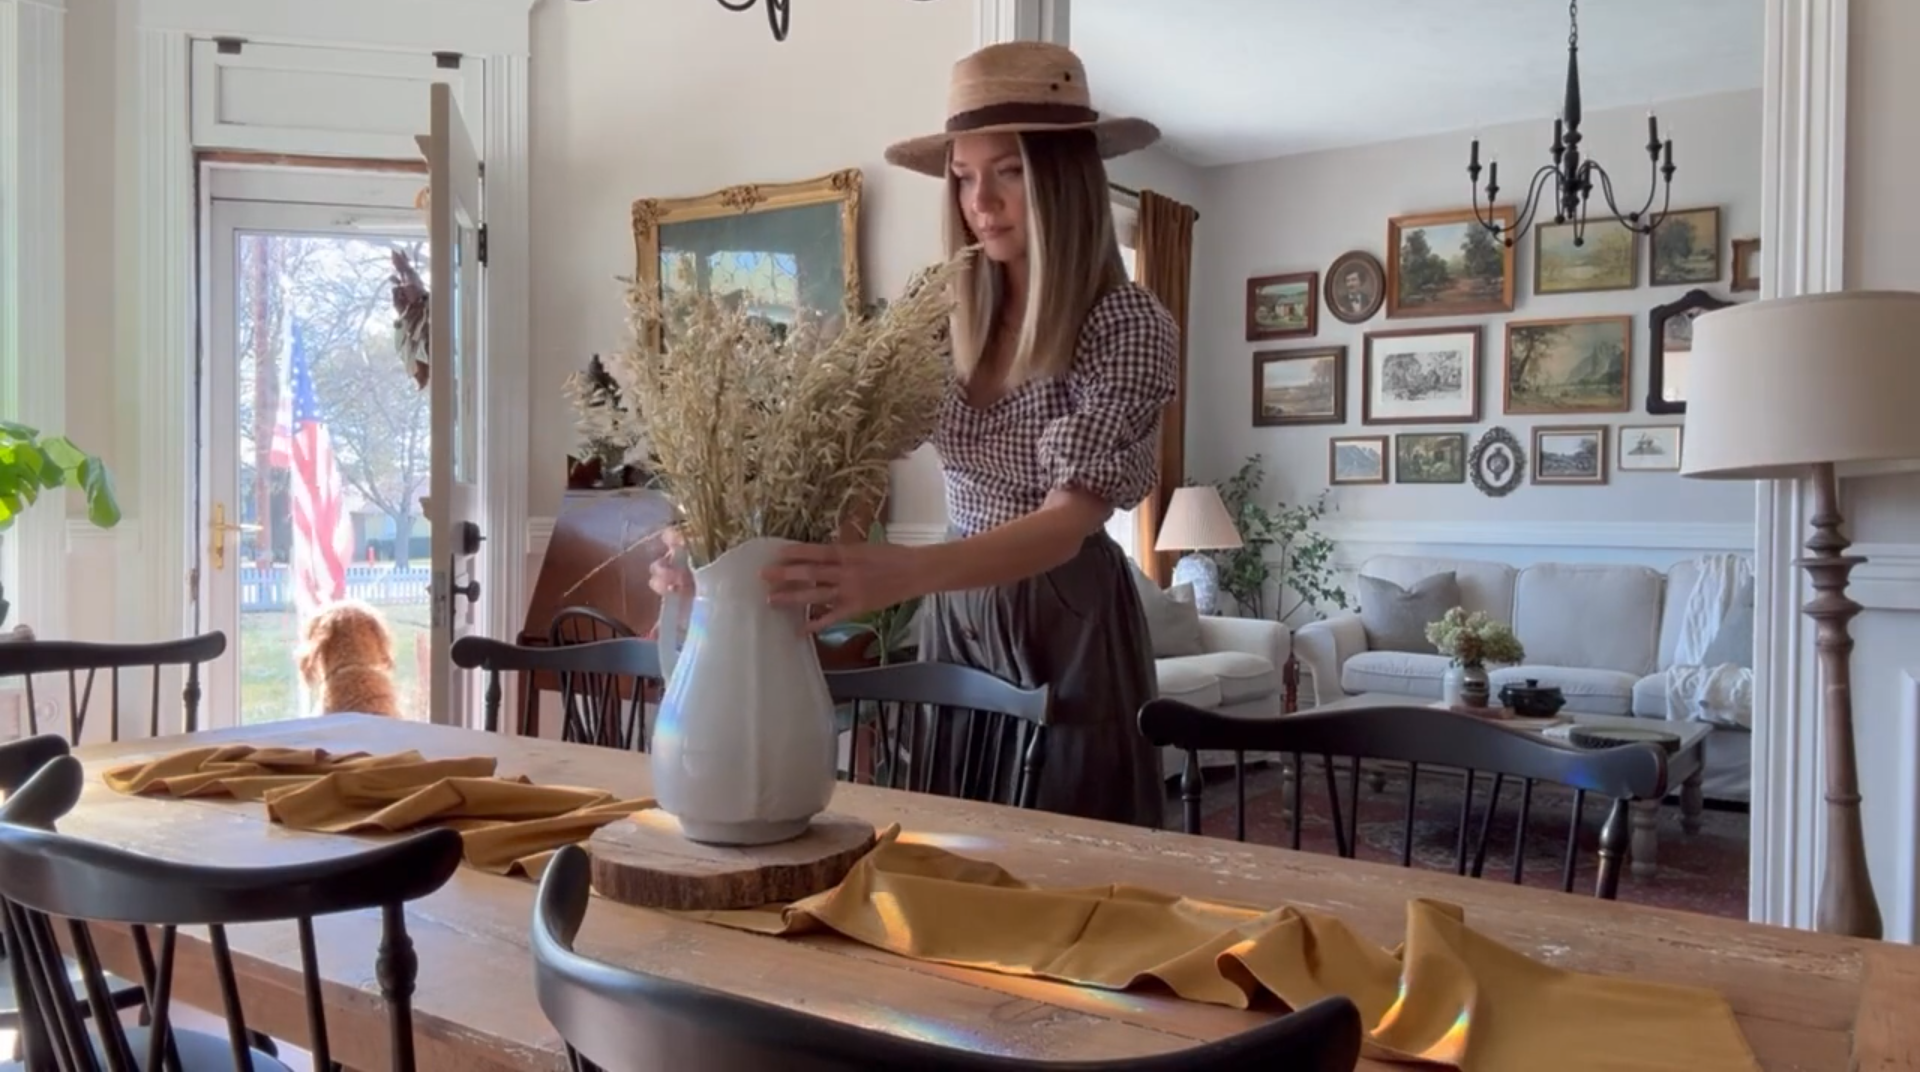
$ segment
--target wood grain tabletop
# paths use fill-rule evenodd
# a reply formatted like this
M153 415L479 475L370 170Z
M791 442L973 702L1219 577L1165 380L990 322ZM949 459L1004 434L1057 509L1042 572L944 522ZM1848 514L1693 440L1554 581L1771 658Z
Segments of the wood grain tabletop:
M1372 863L880 789L842 785L831 807L969 856L992 860L1034 885L1071 886L1123 882L1194 897L1311 908L1336 914L1362 935L1390 947L1403 937L1408 899L1431 898L1461 905L1471 926L1523 954L1563 968L1714 988L1728 998L1765 1069L1920 1070L1920 948L1827 936ZM578 946L586 955L872 1027L974 1049L1058 1060L1163 1052L1243 1030L1265 1016L1144 992L1115 993L908 960L834 937L772 938L594 900ZM62 831L163 857L217 864L284 863L353 851L354 839L275 827L258 804L128 797L109 790L97 776L111 766L203 744L240 743L382 753L413 749L431 758L493 754L502 774L645 797L651 784L645 755L365 716L334 716L79 749L90 777L83 798ZM563 1043L536 1005L527 936L535 884L462 867L442 890L408 909L421 968L415 1003L421 1070L557 1069L565 1067ZM354 1068L383 1068L384 1013L374 978L378 915L362 913L317 921L335 1057ZM284 923L231 929L250 1025L299 1045L306 1041L295 927ZM179 999L212 1011L221 1007L201 937L182 934L176 988ZM97 939L109 967L138 979L131 941L100 927Z

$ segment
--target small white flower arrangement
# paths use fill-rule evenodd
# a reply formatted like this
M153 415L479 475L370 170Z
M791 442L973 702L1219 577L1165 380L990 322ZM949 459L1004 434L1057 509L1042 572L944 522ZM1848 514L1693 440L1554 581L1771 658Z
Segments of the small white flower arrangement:
M1449 657L1455 664L1464 668L1484 669L1488 663L1512 665L1520 663L1525 657L1524 647L1508 625L1492 619L1483 612L1469 613L1457 606L1448 611L1441 619L1426 626L1425 635L1441 654Z

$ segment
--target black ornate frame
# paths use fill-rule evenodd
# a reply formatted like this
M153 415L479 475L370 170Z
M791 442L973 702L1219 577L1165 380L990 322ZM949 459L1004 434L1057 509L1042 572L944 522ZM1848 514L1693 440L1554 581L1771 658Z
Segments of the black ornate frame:
M1648 339L1649 371L1646 410L1649 414L1666 415L1685 414L1686 402L1672 402L1664 399L1665 362L1664 331L1666 322L1674 316L1713 311L1733 305L1733 301L1717 298L1701 289L1692 289L1676 301L1651 309L1648 319Z

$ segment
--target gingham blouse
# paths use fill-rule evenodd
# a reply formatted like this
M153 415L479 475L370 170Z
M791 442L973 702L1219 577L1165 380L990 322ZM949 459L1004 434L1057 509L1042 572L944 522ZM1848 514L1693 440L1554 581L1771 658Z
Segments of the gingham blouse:
M1103 296L1090 311L1079 334L1074 361L1064 376L1029 380L982 410L970 403L957 376L949 384L933 441L943 466L950 524L964 534L978 533L1016 519L1040 507L1050 491L1068 487L1097 495L1116 510L1128 510L1144 499L1158 482L1157 443L1163 408L1175 395L1178 370L1178 327L1151 292L1130 283Z

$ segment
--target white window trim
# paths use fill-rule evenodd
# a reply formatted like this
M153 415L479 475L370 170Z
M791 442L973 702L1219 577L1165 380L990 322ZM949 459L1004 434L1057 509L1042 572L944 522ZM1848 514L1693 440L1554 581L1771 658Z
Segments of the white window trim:
M459 52L485 62L487 103L484 133L489 239L488 362L482 476L487 492L489 633L508 639L519 634L526 590L525 524L529 454L528 419L528 72L531 0L332 0L324 4L260 4L250 0L138 0L135 97L140 101L134 152L135 192L125 234L135 255L127 266L115 382L122 385L120 426L140 429L131 454L138 477L133 507L143 524L143 554L124 568L145 573L121 584L120 630L149 637L179 635L190 623L184 569L197 507L187 502L191 451L191 379L196 350L191 284L197 238L188 88L190 38L220 35L278 44ZM151 416L153 399L174 399L180 419L128 421L136 409Z

